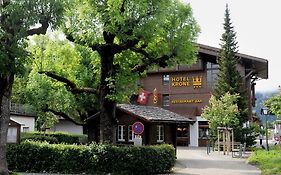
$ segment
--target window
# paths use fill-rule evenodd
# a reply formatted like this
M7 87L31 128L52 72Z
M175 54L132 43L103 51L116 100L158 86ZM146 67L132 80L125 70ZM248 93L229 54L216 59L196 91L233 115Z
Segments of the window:
M169 85L169 80L170 82L169 75L168 74L164 74L162 77L162 81L163 85Z
M162 99L163 107L169 107L170 105L170 99L168 94L163 94Z
M207 83L209 88L213 89L217 82L217 76L219 71L218 66L218 64L216 64L208 62L207 65Z
M22 132L28 132L29 131L29 127L23 127L22 130Z
M129 142L133 142L134 136L133 130L132 129L132 125L129 125L128 128L128 140Z
M208 138L207 137L208 128L200 128L199 126L199 138L204 139Z
M157 141L158 143L163 142L164 142L164 126L162 125L157 125Z
M125 126L123 125L118 125L117 138L118 141L125 141Z
M17 141L17 128L15 127L9 127L8 129L7 138L7 142L10 143L16 143Z
M188 129L190 128L184 127L178 127L177 130L177 137L189 137L189 130Z

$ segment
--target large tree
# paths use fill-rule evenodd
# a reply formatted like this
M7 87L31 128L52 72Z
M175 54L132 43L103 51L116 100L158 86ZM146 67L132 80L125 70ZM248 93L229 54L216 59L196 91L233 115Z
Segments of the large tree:
M62 5L59 0L39 0L35 1L31 0L1 0L0 3L0 70L0 139L0 174L8 174L8 171L6 159L6 145L8 126L10 115L9 105L14 79L14 75L22 70L24 60L27 56L25 49L26 44L25 39L29 36L36 34L44 34L51 23L54 27L59 23L61 15L63 11Z
M239 126L234 131L235 135L235 139L239 141L244 141L244 135L242 131L242 125L248 120L247 99L245 93L245 85L243 85L243 80L237 68L239 59L235 54L238 52L238 48L236 40L236 33L233 28L228 7L226 4L225 16L224 21L224 32L221 39L221 47L219 56L217 61L219 65L218 82L215 87L214 92L215 97L218 99L226 93L228 92L233 95L234 94L239 94L237 102L238 107L239 111L239 115L237 116L239 120Z
M89 49L99 58L99 77L97 86L87 87L79 86L68 77L54 71L43 70L39 72L64 83L68 90L77 93L90 93L95 94L99 102L100 120L100 142L115 142L115 132L116 122L115 112L116 104L122 96L123 92L130 88L132 83L136 83L135 81L140 74L145 74L146 70L155 66L165 67L169 65L180 63L189 64L195 62L197 49L193 45L198 33L198 27L192 15L191 7L176 0L103 0L99 1L77 0L67 13L67 20L64 30L68 40L75 44L80 45Z

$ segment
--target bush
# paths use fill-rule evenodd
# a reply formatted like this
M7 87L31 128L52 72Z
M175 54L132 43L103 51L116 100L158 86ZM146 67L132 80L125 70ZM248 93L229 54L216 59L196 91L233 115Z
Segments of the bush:
M94 174L102 172L105 173L130 174L140 174L163 173L169 171L174 166L175 160L175 149L170 145L141 146L137 147L133 146L123 147L119 147L111 145L103 145L91 144L90 146L78 145L50 144L46 142L41 143L39 142L26 141L18 145L9 145L8 150L7 157L9 165L9 169L20 172L34 172L63 173L72 174L85 173Z
M7 160L9 164L9 169L19 172L33 172L68 173L88 173L93 171L93 167L96 167L96 161L95 157L91 152L90 147L82 145L74 145L54 144L50 144L46 142L41 142L25 141L18 145L8 145Z
M258 150L253 153L249 158L249 163L253 164L257 164L262 171L262 174L281 174L281 158L280 156L281 152L280 148L276 147L277 148L271 148L271 150L270 151L262 150Z
M79 144L86 141L86 136L84 135L72 134L61 132L45 132L47 133L41 132L23 132L21 136L21 141L27 140L40 141L46 141L50 143L58 143L75 144Z
M37 141L45 141L52 144L58 143L58 139L57 139L54 137L43 135L27 135L29 136L21 137L21 142L26 141L24 140Z

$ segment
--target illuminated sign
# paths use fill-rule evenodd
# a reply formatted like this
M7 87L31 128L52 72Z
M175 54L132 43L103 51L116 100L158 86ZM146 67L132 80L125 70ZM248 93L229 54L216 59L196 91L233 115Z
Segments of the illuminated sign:
M179 104L194 103L202 103L202 100L200 99L180 99L178 100L172 100L171 103L174 104Z
M171 78L172 82L172 87L183 87L190 86L189 77L173 77ZM192 76L192 84L194 88L194 89L201 88L202 86L202 76Z

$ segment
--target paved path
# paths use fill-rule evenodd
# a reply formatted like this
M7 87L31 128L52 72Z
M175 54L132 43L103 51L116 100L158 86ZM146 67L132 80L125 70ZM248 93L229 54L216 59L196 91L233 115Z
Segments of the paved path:
M254 166L247 164L245 158L232 158L231 154L227 155L218 154L218 152L211 152L209 156L206 153L206 148L184 147L178 147L177 152L177 161L174 170L174 174L183 175L260 175L261 171Z

